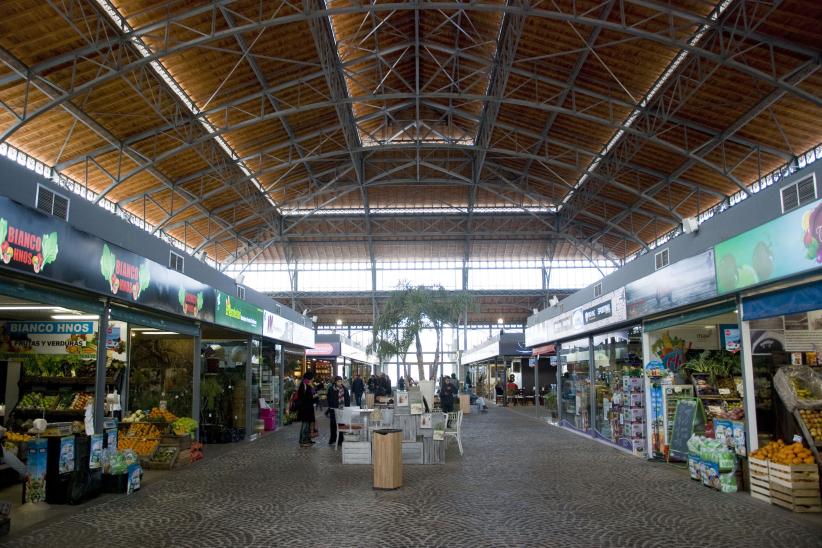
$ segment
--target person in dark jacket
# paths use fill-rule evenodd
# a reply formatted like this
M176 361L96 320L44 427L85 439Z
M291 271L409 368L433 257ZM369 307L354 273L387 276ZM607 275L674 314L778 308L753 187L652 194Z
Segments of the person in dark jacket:
M454 386L449 378L442 376L440 388L440 401L443 412L453 412L454 408Z
M302 423L300 434L300 447L309 447L315 443L311 439L311 425L315 422L314 405L314 391L312 383L314 376L314 371L307 371L304 376L298 389L297 402L297 417Z
M329 445L336 443L341 446L343 440L343 434L337 432L337 417L336 413L345 406L350 406L350 396L348 391L345 387L340 376L336 376L333 383L328 389L327 398L329 406L330 416L330 432Z
M365 391L365 384L361 378L360 374L357 374L352 384L352 391L355 397L356 406L361 406L362 400L362 396Z

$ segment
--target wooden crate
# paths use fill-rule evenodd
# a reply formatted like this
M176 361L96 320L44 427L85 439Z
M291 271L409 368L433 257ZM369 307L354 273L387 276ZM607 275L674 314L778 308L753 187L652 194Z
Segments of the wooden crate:
M371 442L366 442L344 441L342 445L342 464L371 464Z
M411 441L403 441L402 446L402 462L405 464L423 464L423 442Z
M771 503L771 498L769 472L769 462L751 457L748 459L750 491L752 497L765 502Z
M820 498L819 479L819 471L816 464L785 465L769 462L769 483L772 503L796 512L822 512L822 502Z
M177 445L181 451L185 450L190 448L192 439L190 435L179 436L175 435L165 435L161 438L160 445Z

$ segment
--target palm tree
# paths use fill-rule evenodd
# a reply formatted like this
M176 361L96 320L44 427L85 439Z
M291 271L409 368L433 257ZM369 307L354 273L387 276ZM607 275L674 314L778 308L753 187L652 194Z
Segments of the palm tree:
M414 343L419 379L426 378L424 367L424 359L421 338L422 330L429 328L434 329L436 336L436 348L433 362L429 367L428 378L435 379L438 372L441 358L442 334L446 326L458 324L460 317L471 304L472 300L469 294L462 292L449 292L440 286L431 287L423 286L414 286L407 283L400 285L396 291L392 292L374 326L374 339L368 350L379 357L402 356L403 363L412 343ZM405 374L409 373L406 365Z

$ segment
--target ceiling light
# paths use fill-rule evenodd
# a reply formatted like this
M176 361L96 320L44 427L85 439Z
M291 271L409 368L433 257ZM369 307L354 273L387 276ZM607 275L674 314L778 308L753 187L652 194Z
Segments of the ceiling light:
M504 322L503 318L498 318L497 323L497 324L502 325Z
M57 320L95 320L99 319L99 315L93 315L71 314L58 314L56 315L52 315L51 318Z
M146 328L139 327L135 328L131 328L131 331L137 332L156 331L156 329L154 328Z
M145 335L177 335L180 333L169 331L146 331L141 334Z
M337 319L336 321L336 325L341 326L343 322L342 319Z

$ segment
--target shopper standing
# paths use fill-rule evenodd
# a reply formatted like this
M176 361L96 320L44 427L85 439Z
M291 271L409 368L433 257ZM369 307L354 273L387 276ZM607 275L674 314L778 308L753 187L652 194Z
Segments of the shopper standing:
M343 440L343 434L337 432L337 413L345 406L350 406L350 394L343 384L341 376L336 376L333 383L329 388L327 396L330 414L330 432L329 445L336 443L341 446Z
M355 378L352 384L352 390L354 394L355 398L356 406L360 407L362 402L362 396L365 390L365 384L361 377L362 376L358 373Z
M449 378L443 376L441 380L440 391L440 401L443 412L449 413L454 411L454 387Z
M314 391L312 383L314 376L314 372L309 370L305 374L298 389L297 402L298 407L297 414L298 418L301 422L300 438L299 442L301 447L309 447L315 443L311 439L311 433L312 425L315 421L314 406Z

